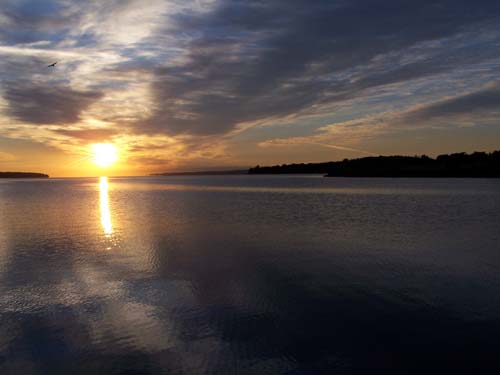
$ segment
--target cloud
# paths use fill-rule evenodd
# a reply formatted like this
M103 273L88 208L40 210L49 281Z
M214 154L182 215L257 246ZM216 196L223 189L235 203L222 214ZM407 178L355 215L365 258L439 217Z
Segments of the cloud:
M165 31L192 36L178 64L169 63L155 70L152 82L152 92L156 103L151 117L137 126L140 132L167 132L171 134L217 134L226 133L242 123L277 118L301 112L315 106L335 103L361 95L364 90L396 82L407 81L455 68L461 61L450 61L437 53L433 56L408 62L401 55L399 60L380 66L376 60L381 56L400 53L422 43L452 37L473 28L478 29L498 18L500 7L498 2L482 0L473 4L464 0L425 1L401 3L395 0L335 2L322 0L317 2L272 0L268 1L219 1L211 13L191 13L179 15L173 27ZM434 49L442 49L443 45L436 45Z
M353 152L361 155L374 153L358 147L369 139L385 137L390 134L400 134L415 130L446 129L484 125L497 125L500 112L498 105L500 101L500 84L492 83L481 89L453 97L421 105L417 105L401 111L392 111L332 124L322 127L314 134L305 136L270 139L259 143L259 147L289 147L303 145L315 145Z
M95 129L89 128L87 129L56 129L52 130L52 132L87 142L101 142L110 140L111 138L119 133L117 129Z
M374 155L374 153L369 151L359 149L345 146L319 142L314 140L314 138L310 137L296 137L294 138L281 138L268 140L260 143L259 144L260 147L276 147L285 146L285 147L297 145L309 145L325 147L343 151L354 152L358 154L370 155Z
M406 122L412 122L416 124L427 123L439 119L446 120L457 119L457 117L475 118L476 121L489 115L500 116L500 84L496 83L492 83L485 88L481 90L450 98L425 106L423 108L408 112L402 119Z
M87 108L98 99L102 97L102 93L95 91L80 91L74 90L68 87L58 86L39 85L31 84L26 84L8 85L4 90L4 99L8 102L7 111L8 115L15 118L20 121L35 124L47 124L51 125L62 124L70 124L79 121L81 112Z
M148 164L169 159L167 163L247 163L243 159L263 151L257 144L283 148L306 143L325 151L329 148L347 152L369 152L372 145L359 144L361 138L389 131L429 126L470 125L480 120L480 115L493 119L500 117L495 111L496 89L474 96L478 88L497 77L500 64L500 2L490 0L424 0L420 1L380 0L249 0L118 0L85 2L73 0L3 0L0 18L0 134L31 139L70 152L84 143L107 139L119 143L134 158ZM45 66L59 60L58 68L49 70ZM248 142L240 149L237 142Z
M58 41L64 37L64 32L71 28L75 23L78 18L78 14L73 9L68 2L53 0L28 1L2 0L2 16L0 20L0 37L3 42L12 43L30 43L49 40Z
M497 123L500 112L498 105L500 101L500 85L495 82L477 90L432 102L417 105L401 111L389 112L363 119L359 119L343 124L352 129L357 129L360 134L364 128L370 134L370 127L374 131L393 132L431 128L448 128ZM322 130L335 133L338 126L334 124L323 128ZM344 125L339 124L339 130Z

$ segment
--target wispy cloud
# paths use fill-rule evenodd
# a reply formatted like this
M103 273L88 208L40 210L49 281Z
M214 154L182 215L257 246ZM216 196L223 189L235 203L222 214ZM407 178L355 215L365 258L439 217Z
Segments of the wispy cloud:
M152 117L140 126L143 131L189 134L203 134L226 133L242 122L271 119L362 96L366 90L398 82L413 80L456 68L475 58L476 54L464 54L464 45L455 45L454 58L446 57L443 51L446 40L473 28L476 32L498 16L499 6L489 1L484 1L478 6L472 6L466 2L446 1L437 6L431 1L405 3L404 8L398 1L337 3L328 1L314 3L298 1L291 3L277 0L266 2L220 1L210 14L185 14L169 32L183 32L195 35L189 42L180 64L169 64L156 70L152 88L156 103ZM418 49L419 44L428 44Z
M306 144L350 153L369 154L372 148L362 143L368 136L417 128L444 126L468 126L497 119L498 85L484 87L500 72L500 2L490 0L455 0L402 2L398 0L344 1L271 0L267 1L219 0L119 0L82 2L74 0L3 0L0 22L0 135L29 138L68 150L73 145L109 138L127 147L131 159L149 164L168 163L239 160L238 149L230 144L264 126L269 128L264 139L256 137L253 145L255 154L261 152L262 146L286 148ZM285 123L292 130L301 126L301 134L288 136L277 135ZM56 69L46 69L47 64L60 60Z
M324 147L344 151L353 152L357 154L374 155L375 153L369 151L363 150L356 148L339 145L330 144L321 142L315 141L318 137L297 137L293 138L281 138L268 140L260 143L259 144L260 147L278 147L283 146L306 145L312 145Z
M386 112L353 120L331 124L320 128L313 134L306 136L271 139L258 143L262 147L284 147L315 144L320 146L341 149L359 154L375 154L373 152L355 147L364 143L369 139L385 137L392 134L405 133L428 129L453 129L459 127L471 127L483 125L496 126L500 115L498 105L500 98L500 86L496 83L491 83L479 90L429 103L415 106L399 111Z

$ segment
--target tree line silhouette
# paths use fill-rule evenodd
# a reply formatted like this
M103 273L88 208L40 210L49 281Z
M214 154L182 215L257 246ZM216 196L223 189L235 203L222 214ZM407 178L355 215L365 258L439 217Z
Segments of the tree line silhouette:
M489 153L483 152L445 154L432 158L425 155L419 156L388 156L366 157L355 159L345 159L341 161L317 163L286 164L262 167L258 165L249 169L248 174L325 174L330 177L500 177L500 150Z
M0 178L49 178L49 175L44 174L40 173L24 172L0 172Z

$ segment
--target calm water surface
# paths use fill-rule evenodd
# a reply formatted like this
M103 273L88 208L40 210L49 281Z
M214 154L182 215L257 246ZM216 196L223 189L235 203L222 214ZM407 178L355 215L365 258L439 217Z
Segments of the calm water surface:
M209 177L160 177L96 179L0 180L0 374L430 374L499 374L500 362L500 180L462 179L340 179L315 176L213 176Z

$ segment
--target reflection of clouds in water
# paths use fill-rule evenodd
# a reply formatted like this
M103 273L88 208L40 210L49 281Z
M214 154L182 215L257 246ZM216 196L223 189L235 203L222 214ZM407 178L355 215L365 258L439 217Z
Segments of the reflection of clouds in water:
M99 182L99 219L88 220L89 230L71 226L71 221L65 221L71 230L82 229L71 235L55 236L37 226L40 231L35 238L28 238L25 231L32 230L31 226L23 227L7 248L11 256L5 272L6 281L3 285L0 302L0 352L18 353L10 357L8 369L0 366L0 372L12 373L15 367L23 373L36 373L42 365L37 356L43 356L43 363L57 363L64 369L70 366L71 352L76 348L84 348L106 371L106 366L119 366L116 361L127 361L136 355L138 370L153 368L191 369L194 374L207 366L207 353L229 350L228 345L218 338L199 305L199 297L192 288L191 282L161 275L157 262L168 261L168 250L186 235L169 220L161 222L158 228L170 228L168 246L158 247L158 236L150 236L150 227L159 220L150 221L151 212L155 212L156 204L146 205L149 209L144 210L144 204L150 199L139 200L136 205L118 205L113 212L121 226L126 228L127 241L118 241L116 229L112 224L108 179L103 177ZM35 193L37 202L51 201L45 195L57 197L60 192L59 186L47 185L47 191ZM0 213L0 218L17 217L25 221L23 212L10 206L9 211ZM102 248L103 241L108 246L115 246L120 251L106 252L93 251ZM96 203L95 185L87 199ZM59 347L57 356L45 348ZM124 198L118 194L116 202L123 202ZM25 348L30 348L42 354L34 354ZM39 211L44 213L48 206L42 206ZM85 207L78 211L85 217ZM185 352L186 345L190 346L189 354ZM137 222L138 216L143 220L142 224ZM197 321L204 325L201 331Z
M123 268L118 265L109 263L100 267L86 267L78 269L79 285L84 287L86 294L84 303L92 304L99 300L99 314L81 315L93 343L99 346L103 345L108 352L121 351L115 346L126 347L145 352L153 352L165 349L174 345L175 339L172 329L174 320L166 314L159 318L161 311L152 303L143 300L147 297L148 291L141 288L134 289L134 284L141 280L135 280L129 276L127 281L116 280L122 272L129 273L128 266ZM167 305L162 309L175 307Z
M497 203L498 183L477 181L427 182L409 181L297 179L285 179L291 188L335 186L348 189L365 189L368 183L376 193L360 194L241 194L239 187L252 189L263 180L251 177L245 185L237 186L231 195L218 191L142 189L144 179L110 180L113 235L105 237L101 223L96 180L73 180L21 185L26 189L15 202L20 187L4 191L3 229L8 229L8 258L0 283L0 373L193 373L247 373L318 373L317 368L336 366L339 352L358 362L372 364L373 348L380 344L397 354L401 342L391 337L415 337L413 349L441 339L433 322L455 321L441 331L448 342L464 342L477 333L476 326L465 326L453 316L484 317L484 327L497 331L496 288L482 288L496 281L494 252L483 269L469 256L474 248L494 248L498 213L488 199L475 199L487 193ZM453 190L445 200L443 194L383 195L377 192L381 184L391 189L424 191ZM461 211L464 220L456 221L456 215L443 215L443 206ZM493 334L476 349L487 352L498 335ZM198 184L220 184L221 179L203 178ZM116 251L98 251L113 242ZM452 278L441 270L454 270L457 276ZM436 246L436 235L443 236L443 243ZM408 320L423 324L408 327ZM8 361L2 362L2 354L9 353ZM476 196L467 193L474 188ZM481 278L472 277L481 271Z
M0 263L7 266L5 272L6 282L1 286L0 315L5 319L0 326L0 352L16 350L17 339L29 343L39 326L50 332L72 331L73 327L80 327L81 335L66 335L61 339L61 345L83 347L112 355L120 355L130 350L135 352L152 353L173 347L176 340L173 330L175 318L169 312L181 305L190 294L187 287L176 281L162 283L161 295L156 295L154 286L144 280L148 275L136 269L135 263L142 259L123 257L123 253L95 253L92 259L86 258L86 251L99 248L92 238L83 235L68 241L54 238L41 244L31 243L30 262L26 264L26 254L14 251L23 244L23 237L16 237L18 241L4 247L0 245ZM106 242L112 241L114 245L118 246L112 230L108 196L108 179L100 179L100 205L101 223L106 235ZM35 363L29 355L23 359L18 356L12 357L12 363L20 363L25 371L26 365ZM0 221L0 241L8 233L5 220ZM123 244L128 255L133 255L131 244ZM8 264L5 251L14 252ZM56 340L52 333L47 333L47 341ZM164 299L165 303L158 308L158 298ZM39 311L52 311L49 315L39 315ZM0 220L10 212L0 211ZM34 323L30 323L34 316L40 317ZM50 263L54 269L49 271ZM82 255L87 261L81 261ZM6 328L10 330L3 335Z
M104 345L106 347L110 346L110 351L113 352L115 348L111 347L118 343L122 346L149 353L171 348L178 344L173 331L174 325L172 321L168 320L166 321L158 319L156 308L157 307L132 301L129 302L123 301L104 306L104 310L99 318L86 322L88 330L93 342Z
M161 291L140 278L134 279L129 277L127 281L118 280L121 274L129 272L128 268L109 262L103 264L83 265L73 264L73 275L68 279L62 279L55 283L36 286L28 285L11 288L0 298L0 310L4 314L22 319L42 310L51 310L53 314L44 317L38 324L48 327L52 330L65 329L76 326L80 327L85 333L82 337L78 337L78 343L72 342L76 339L72 337L64 337L65 345L76 345L101 351L108 354L121 353L131 350L135 352L153 353L179 346L179 328L176 324L175 309L193 301L186 283L172 281L162 283ZM34 334L28 326L20 325L15 336L28 339ZM11 335L6 334L3 341L0 337L0 347L8 348ZM158 297L164 301L162 306L158 307ZM3 327L0 323L0 334ZM61 313L64 318L60 319Z

